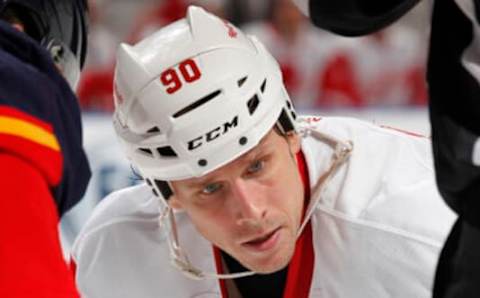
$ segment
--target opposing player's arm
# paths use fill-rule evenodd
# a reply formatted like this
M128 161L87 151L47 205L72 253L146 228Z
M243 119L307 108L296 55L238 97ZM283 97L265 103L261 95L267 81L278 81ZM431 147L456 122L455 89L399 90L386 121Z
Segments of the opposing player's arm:
M392 23L402 16L420 1L418 0L387 0L381 1L359 0L338 0L334 1L326 0L293 0L304 13L309 16L314 24L319 27L333 32L337 34L348 36L356 36L368 34L381 29Z
M0 162L2 169L0 176L0 188L2 192L0 200L0 210L2 210L2 223L0 227L0 234L3 240L0 249L0 297L78 297L73 279L63 258L58 233L58 224L59 220L56 207L46 180L44 176L35 166L23 159L10 153L0 152Z

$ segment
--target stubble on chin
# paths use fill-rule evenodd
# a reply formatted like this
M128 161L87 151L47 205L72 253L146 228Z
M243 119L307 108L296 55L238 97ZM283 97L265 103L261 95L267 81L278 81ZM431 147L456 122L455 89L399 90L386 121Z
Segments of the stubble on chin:
M240 255L234 256L243 266L252 271L256 272L260 274L270 274L278 271L283 269L288 266L294 254L295 248L295 243L294 237L287 240L283 243L279 243L280 249L270 256L265 257L259 256L242 256Z

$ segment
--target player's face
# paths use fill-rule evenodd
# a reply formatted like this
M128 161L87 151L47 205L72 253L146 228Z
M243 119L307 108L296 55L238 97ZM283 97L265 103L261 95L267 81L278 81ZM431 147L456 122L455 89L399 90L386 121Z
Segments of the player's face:
M256 147L232 162L202 177L173 182L174 195L171 200L172 207L185 209L197 229L204 237L229 254L251 270L262 273L269 273L277 271L285 267L293 255L296 239L296 234L300 224L303 205L303 186L294 155L300 150L300 139L295 133L285 137L272 130Z

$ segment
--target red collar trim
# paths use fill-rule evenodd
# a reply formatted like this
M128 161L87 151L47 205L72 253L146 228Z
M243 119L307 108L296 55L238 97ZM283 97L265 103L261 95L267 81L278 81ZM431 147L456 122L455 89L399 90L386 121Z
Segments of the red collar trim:
M213 246L214 257L215 259L216 270L218 274L224 274L222 262L221 252L219 248L215 246ZM218 279L221 291L221 294L223 298L228 298L228 292L226 286L225 280L223 279Z
M283 298L307 298L309 295L314 265L314 254L312 236L312 229L309 221L297 241L295 251L289 266L286 285L284 291ZM310 198L310 187L308 170L304 155L301 150L296 157L299 170L303 183L305 192L304 197L304 204L302 220L305 214Z

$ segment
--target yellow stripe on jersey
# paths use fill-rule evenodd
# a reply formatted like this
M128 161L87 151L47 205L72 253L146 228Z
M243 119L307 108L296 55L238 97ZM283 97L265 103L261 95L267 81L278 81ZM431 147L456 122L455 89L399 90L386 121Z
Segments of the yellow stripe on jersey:
M45 146L56 151L60 151L60 147L57 138L50 132L39 126L27 121L12 117L4 116L0 116L0 134L6 134L15 136L20 137Z

